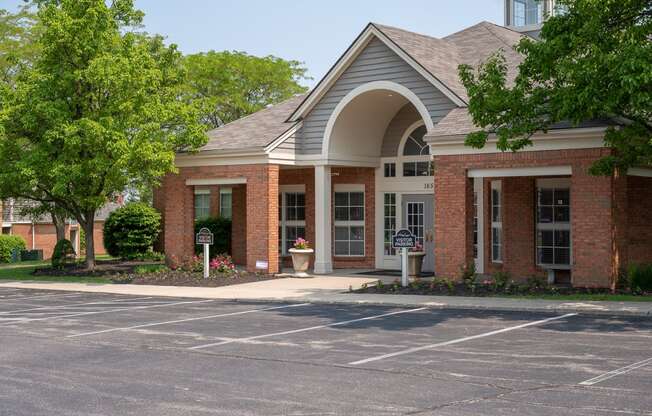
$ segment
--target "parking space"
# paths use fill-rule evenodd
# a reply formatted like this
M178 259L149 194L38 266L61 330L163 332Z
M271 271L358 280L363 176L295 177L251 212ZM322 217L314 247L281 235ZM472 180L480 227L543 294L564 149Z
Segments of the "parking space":
M120 379L137 386L127 394L134 402L123 413L159 414L160 407L147 401L155 399L182 408L201 402L232 409L232 414L286 414L303 412L321 414L623 414L652 414L652 321L644 319L585 316L574 314L531 314L344 305L317 305L304 303L234 302L217 300L0 289L0 366L7 377L0 377L0 392L0 401L14 404L17 414L72 414L80 410L66 407L66 403L35 409L22 402L26 379L33 383L36 392L49 387L56 377L67 377L71 392L102 386L109 380L118 384ZM139 368L142 374L157 373L159 381L128 379ZM150 382L169 392L169 396L152 394ZM238 403L229 394L236 384L243 393ZM185 386L184 394L172 394L178 386ZM302 379L301 391L289 391Z

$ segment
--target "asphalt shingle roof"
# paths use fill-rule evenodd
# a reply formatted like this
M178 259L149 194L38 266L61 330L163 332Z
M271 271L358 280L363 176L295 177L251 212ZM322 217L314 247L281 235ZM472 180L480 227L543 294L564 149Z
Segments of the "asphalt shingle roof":
M264 148L292 127L295 123L286 123L285 121L297 106L302 102L306 95L301 94L242 118L207 132L210 141L199 151L222 150L232 150L254 148Z
M517 73L521 57L513 48L524 35L509 29L487 22L482 22L440 39L380 24L371 23L376 28L463 101L468 101L467 93L458 76L458 65L467 64L475 67L497 51L501 50L508 66L508 80L512 82ZM232 150L258 148L264 148L288 130L294 124L285 122L309 94L302 94L290 99L208 132L209 141L200 151L218 150ZM454 134L468 134L476 129L466 108L462 107L453 110L439 122L429 136L444 136Z

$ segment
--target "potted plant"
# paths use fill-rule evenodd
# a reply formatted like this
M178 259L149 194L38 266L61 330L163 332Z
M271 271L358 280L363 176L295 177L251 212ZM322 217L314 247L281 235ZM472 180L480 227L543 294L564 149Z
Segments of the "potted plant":
M294 271L294 275L297 277L311 277L307 272L308 268L309 268L310 258L314 251L314 250L309 247L309 242L302 238L298 238L295 242L294 247L289 250L290 254L291 253Z
M424 258L426 254L423 247L421 243L417 242L415 247L409 250L408 255L408 273L410 277L420 277L422 268Z

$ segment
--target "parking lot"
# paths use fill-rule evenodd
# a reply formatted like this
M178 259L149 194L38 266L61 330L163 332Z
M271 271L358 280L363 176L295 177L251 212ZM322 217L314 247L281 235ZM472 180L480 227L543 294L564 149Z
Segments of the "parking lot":
M535 314L391 307L247 302L0 288L0 415L464 415L652 415L652 324L651 319L589 316L574 314Z

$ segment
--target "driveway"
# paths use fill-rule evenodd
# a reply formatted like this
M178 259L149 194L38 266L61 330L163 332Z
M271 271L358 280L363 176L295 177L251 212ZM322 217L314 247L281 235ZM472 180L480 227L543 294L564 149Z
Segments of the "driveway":
M0 414L15 415L327 415L651 415L652 403L652 321L648 318L593 316L571 313L518 313L359 305L317 305L306 302L257 302L0 288Z

